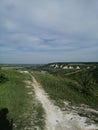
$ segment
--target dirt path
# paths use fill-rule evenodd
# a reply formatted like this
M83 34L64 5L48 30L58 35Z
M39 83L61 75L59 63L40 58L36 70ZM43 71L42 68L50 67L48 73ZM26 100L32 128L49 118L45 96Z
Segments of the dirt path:
M46 113L46 130L98 130L98 127L94 125L88 125L85 123L86 119L87 118L81 117L77 114L73 112L73 111L69 113L68 111L62 112L64 111L62 111L50 101L47 95L41 86L32 75L32 79L33 79L32 85L34 88L37 99L41 102Z

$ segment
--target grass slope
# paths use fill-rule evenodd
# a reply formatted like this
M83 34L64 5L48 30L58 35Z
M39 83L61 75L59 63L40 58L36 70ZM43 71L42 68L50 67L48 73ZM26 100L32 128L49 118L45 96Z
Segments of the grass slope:
M14 127L13 130L23 130L27 129L31 130L33 127L36 130L36 126L37 127L41 130L44 130L45 123L44 120L44 111L40 103L35 99L35 95L34 91L30 88L28 89L24 86L26 86L26 83L23 81L30 80L31 80L30 76L26 74L22 74L17 71L11 70L0 70L0 72L3 71L2 72L8 79L9 80L3 83L0 83L0 109L3 108L7 108L9 109L9 113L8 118L10 119L8 120L13 119L14 123ZM33 95L26 94L31 91L32 91Z
M81 85L77 82L74 80L70 80L72 79L62 77L54 76L50 74L43 74L39 72L35 72L34 74L36 78L42 85L48 94L50 95L51 99L55 100L58 105L61 105L62 103L62 101L67 100L71 102L72 103L76 104L80 104L82 103L87 104L93 107L96 107L97 109L98 105L98 95L97 97L95 96L86 95L80 91L78 90L81 90Z

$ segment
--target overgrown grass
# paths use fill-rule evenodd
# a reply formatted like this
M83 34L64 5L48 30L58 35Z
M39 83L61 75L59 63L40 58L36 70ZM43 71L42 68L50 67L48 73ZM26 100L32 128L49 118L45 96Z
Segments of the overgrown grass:
M44 130L45 123L44 118L44 111L40 103L35 99L35 95L33 90L30 88L28 89L24 86L26 86L26 83L23 81L30 80L31 80L31 77L27 74L22 74L17 71L13 70L0 70L8 79L9 80L3 83L0 83L0 109L3 108L7 108L9 109L9 113L8 117L9 119L13 119L14 123L14 127L13 130L21 130L28 129L30 130L39 126L40 130ZM33 96L26 93L30 92L31 90L33 94Z
M72 103L76 104L80 104L82 103L87 104L93 107L98 107L98 97L97 97L86 95L85 94L81 92L81 85L77 82L73 80L67 78L57 77L59 76L54 76L50 74L44 74L37 72L34 73L34 74L36 78L42 85L47 93L50 95L51 99L55 100L58 105L60 105L60 102L66 100L70 101Z

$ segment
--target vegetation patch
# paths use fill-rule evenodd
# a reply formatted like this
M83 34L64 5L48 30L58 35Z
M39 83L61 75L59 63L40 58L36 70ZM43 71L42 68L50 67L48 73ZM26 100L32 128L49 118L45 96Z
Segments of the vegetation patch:
M13 120L13 130L32 130L32 129L36 130L38 127L40 130L44 130L45 123L44 118L45 118L45 114L43 109L41 105L35 98L35 94L32 88L30 87L29 89L24 86L28 85L23 81L30 80L31 80L31 78L28 74L24 74L17 71L13 69L13 70L6 69L6 70L0 70L0 72L2 71L3 76L8 78L8 80L6 82L0 83L0 111L3 108L7 108L9 111L8 116L9 122L12 118ZM31 95L27 93L31 91L32 91L32 95Z
M91 86L87 88L84 87L81 83L76 80L74 80L70 78L66 77L56 76L49 74L44 74L39 72L35 72L34 74L36 78L42 85L48 94L50 95L51 99L55 100L58 105L60 105L60 102L66 100L70 101L71 103L78 104L86 104L97 108L98 106L98 102L97 104L98 100L98 93L96 85L95 84L94 89L92 88L95 82L91 82L93 81L93 79L90 81L89 82ZM86 93L88 90L88 94Z
M4 82L8 81L8 79L4 74L0 72L0 83L4 83Z

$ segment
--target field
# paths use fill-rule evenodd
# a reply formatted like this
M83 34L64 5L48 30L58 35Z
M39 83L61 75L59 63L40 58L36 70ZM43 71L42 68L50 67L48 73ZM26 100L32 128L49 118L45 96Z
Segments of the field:
M98 106L98 96L96 95L97 96L89 95L85 95L87 94L80 92L82 91L77 91L81 89L81 85L77 82L73 80L65 78L57 77L54 76L50 74L42 74L38 72L35 72L34 74L37 80L40 81L40 82L43 86L46 91L50 96L52 100L55 100L57 104L61 107L61 105L64 105L62 104L64 100L65 102L66 100L72 103L73 104L86 104L91 106L95 108L97 108Z
M50 95L51 99L55 100L57 104L62 105L62 102L67 100L71 102L73 105L73 103L78 105L79 104L84 104L89 105L92 107L97 108L98 106L98 70L97 66L96 68L93 67L97 64L80 64L81 69L77 70L78 69L64 69L60 68L60 66L64 66L64 62L63 64L58 63L60 64L55 63L58 67L56 68L52 66L55 64L53 63L54 64L50 64L43 67L40 69L44 70L44 74L42 70L41 74L40 72L35 72L34 74L38 80L42 85L48 94ZM85 69L89 66L92 67L89 69ZM74 68L79 65L75 64L77 65L74 64ZM72 64L71 65L68 66L71 66ZM51 65L52 67L50 67Z
M12 66L8 65L2 67L1 65L0 70L0 110L3 108L8 108L9 111L8 118L10 122L12 118L13 120L13 130L46 130L46 121L47 116L51 118L47 119L50 124L52 117L53 118L54 122L54 124L51 123L51 127L55 128L58 126L54 126L57 121L63 114L62 110L69 113L69 117L70 115L69 111L73 112L73 114L72 118L74 118L74 114L77 114L89 118L89 124L93 123L98 123L98 116L97 112L98 108L98 65L94 63L80 64L70 64L53 63L51 64L38 66L26 65L18 65ZM69 121L65 115L66 119L65 118L64 122L66 121L70 122L70 118ZM61 112L59 113L56 107L57 105ZM60 130L62 130L60 124L60 123L56 124L60 127ZM60 121L62 125L63 125L62 118ZM71 125L71 127L73 127L73 123L69 125ZM66 106L65 102L66 103L67 101L68 105ZM50 109L51 110L49 110L47 110L49 106ZM53 113L51 116L50 111ZM76 121L79 121L78 117ZM84 125L85 127L85 123L84 121ZM47 97L48 94L48 99ZM83 107L80 106L82 105ZM67 124L66 127L67 129Z
M4 108L8 108L9 112L8 117L9 120L13 119L13 130L23 130L27 129L29 130L33 129L31 128L36 129L36 127L38 127L42 130L43 130L45 124L44 119L44 111L41 104L35 99L35 94L32 88L27 86L30 86L27 81L31 81L31 77L27 74L21 73L13 69L7 69L9 68L4 69L4 68L0 70L0 74L5 76L6 78L7 79L0 83L0 109ZM31 91L32 95L30 95L30 93Z

